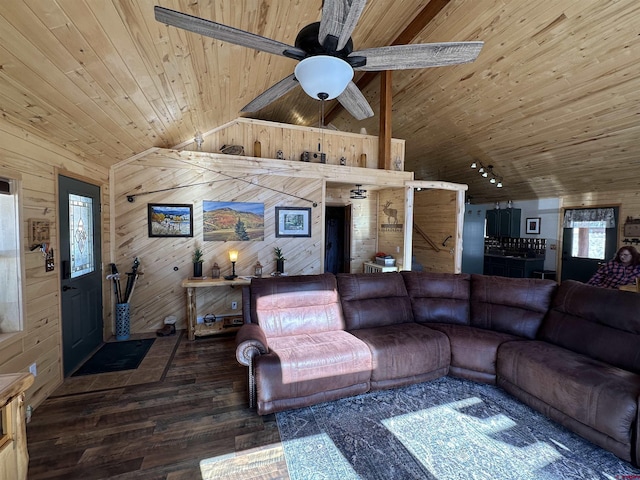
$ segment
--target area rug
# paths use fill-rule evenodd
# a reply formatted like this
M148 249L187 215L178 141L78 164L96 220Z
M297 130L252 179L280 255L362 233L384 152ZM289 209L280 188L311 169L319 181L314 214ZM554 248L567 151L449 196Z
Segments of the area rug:
M148 339L143 339L106 343L86 362L71 376L80 376L136 369L140 364L156 339L150 338Z
M567 480L640 478L640 471L617 457L574 434L523 404L496 387L448 377L398 389L370 393L305 408L278 413L277 420L291 480L324 479L474 479L491 480L558 479Z

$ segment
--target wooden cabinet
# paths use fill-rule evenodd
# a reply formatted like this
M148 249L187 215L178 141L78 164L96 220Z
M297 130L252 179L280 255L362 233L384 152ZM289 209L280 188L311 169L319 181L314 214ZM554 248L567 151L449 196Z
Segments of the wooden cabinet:
M535 259L510 257L485 255L484 266L484 274L487 275L501 276L515 278L532 278L534 271L543 270L544 264L544 259Z
M509 208L505 209L499 209L487 210L486 214L487 226L487 236L492 237L519 237L520 235L521 209Z
M0 478L5 479L23 480L27 478L28 456L25 417L24 392L34 383L34 377L29 372L20 374L12 374L0 375Z

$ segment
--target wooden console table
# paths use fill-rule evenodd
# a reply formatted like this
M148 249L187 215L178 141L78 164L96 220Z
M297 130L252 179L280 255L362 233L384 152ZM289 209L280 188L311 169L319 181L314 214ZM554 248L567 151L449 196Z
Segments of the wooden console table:
M189 340L194 340L196 336L203 336L219 334L223 331L221 322L214 322L219 325L208 327L204 326L200 327L197 322L196 288L216 288L242 286L250 285L251 279L239 278L232 280L226 280L222 278L216 279L209 278L203 279L186 279L182 281L182 287L186 288L187 302L187 327Z
M18 374L8 374L0 375L0 477L9 479L23 480L27 478L28 458L27 442L25 420L25 392L34 382L34 376L28 372Z

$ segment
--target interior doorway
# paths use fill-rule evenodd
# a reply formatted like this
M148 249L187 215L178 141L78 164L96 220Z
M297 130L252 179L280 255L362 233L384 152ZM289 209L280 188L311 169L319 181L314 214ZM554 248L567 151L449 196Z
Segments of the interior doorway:
M58 179L59 195L60 248L59 257L61 268L61 311L63 354L63 369L65 377L74 371L103 341L101 249L100 187L60 175Z
M325 272L336 273L350 273L351 247L351 205L344 206L327 206L325 212Z

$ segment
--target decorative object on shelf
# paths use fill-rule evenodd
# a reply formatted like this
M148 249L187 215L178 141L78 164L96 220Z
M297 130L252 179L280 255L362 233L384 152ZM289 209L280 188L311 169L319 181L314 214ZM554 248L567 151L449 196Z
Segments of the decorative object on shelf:
M300 161L307 162L311 161L310 160L311 153L308 151L303 151L300 157Z
M350 190L350 199L366 199L367 197L367 191L362 189L362 185L360 184L356 184L356 189L354 189Z
M202 146L204 142L204 139L202 134L200 131L196 131L194 139L194 141L196 144L196 148L198 151L202 151Z
M238 259L238 251L236 250L230 250L229 253L229 259L232 265L232 274L224 277L227 280L232 280L236 278L237 278L237 276L235 270L235 265Z
M496 185L497 188L503 188L503 177L493 170L493 165L489 165L485 167L481 162L474 161L470 166L470 168L474 169L478 168L478 173L484 178L489 178L489 182Z
M148 206L148 237L193 237L193 207L189 204L150 204Z
M510 200L508 200L507 204L507 208L513 208L513 202Z
M340 165L342 166L346 166L346 161L347 161L345 157L344 156L340 158Z
M202 277L203 255L203 253L200 247L196 247L192 256L193 268L193 274L194 278L198 278Z
M259 158L262 156L261 147L261 142L257 140L254 143L253 157Z
M526 218L526 233L529 234L540 234L540 225L541 219L540 217L537 217L533 218Z
M254 273L255 277L260 278L262 277L263 271L263 267L259 261L258 261L255 266L254 269Z
M241 145L224 145L220 148L220 152L224 154L231 155L243 155L245 154L244 147Z
M276 158L280 160L283 160L284 158L284 154L282 150L277 150L276 154Z
M218 264L214 262L214 264L212 268L212 278L216 279L219 278L220 278L220 268Z
M286 259L284 256L282 251L280 247L274 247L274 258L276 262L276 274L279 275L284 273L284 263Z
M310 218L311 208L293 207L276 207L276 237L311 237L311 225Z
M203 318L203 323L207 326L211 326L217 320L215 315L213 314L205 314Z

